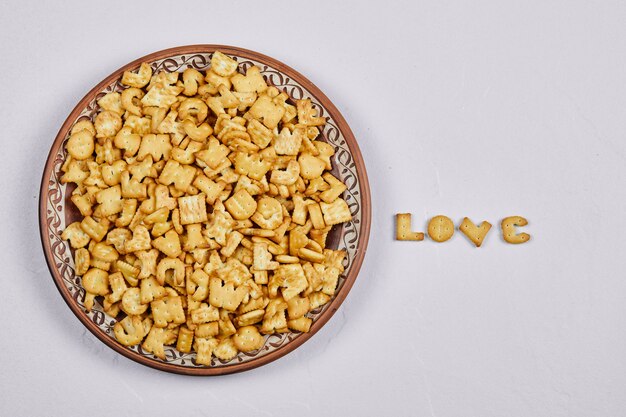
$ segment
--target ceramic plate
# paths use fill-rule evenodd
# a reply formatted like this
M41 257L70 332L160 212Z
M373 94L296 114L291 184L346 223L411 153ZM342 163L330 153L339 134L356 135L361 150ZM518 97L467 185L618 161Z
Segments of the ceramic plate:
M148 366L165 371L193 375L215 375L243 371L266 364L283 356L299 346L315 334L334 314L346 297L356 278L365 255L369 234L371 209L369 187L364 163L355 138L345 120L327 97L304 76L279 61L255 52L239 48L219 45L194 45L173 48L147 55L120 68L92 89L77 105L63 124L53 143L44 169L40 195L40 230L46 260L53 278L63 298L80 321L105 344L126 357ZM333 145L336 149L332 173L348 186L343 197L349 205L353 218L350 222L335 226L329 235L328 248L346 250L345 271L340 279L336 293L330 302L309 314L313 322L309 333L284 333L267 336L263 347L257 351L239 354L229 362L214 358L211 368L194 363L195 353L181 353L173 347L166 347L166 359L162 360L136 346L130 348L117 343L113 334L115 319L104 313L99 298L91 312L87 313L83 305L84 291L74 271L73 253L68 243L59 238L66 225L82 218L69 199L73 188L60 183L61 167L66 157L64 148L71 128L77 120L88 118L93 121L98 109L97 100L107 93L124 89L119 82L124 71L137 69L141 62L150 62L153 71L161 70L181 72L190 67L205 72L210 66L210 58L217 49L237 60L240 72L255 64L260 68L268 84L287 92L292 99L310 98L321 116L328 118L319 138Z

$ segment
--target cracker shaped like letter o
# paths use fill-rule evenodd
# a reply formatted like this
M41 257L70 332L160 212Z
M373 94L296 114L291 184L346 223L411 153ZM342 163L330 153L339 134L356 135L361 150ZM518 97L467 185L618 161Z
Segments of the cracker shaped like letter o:
M438 215L431 219L428 225L428 234L431 239L437 242L444 242L448 240L453 236L454 232L454 225L451 219L446 216Z

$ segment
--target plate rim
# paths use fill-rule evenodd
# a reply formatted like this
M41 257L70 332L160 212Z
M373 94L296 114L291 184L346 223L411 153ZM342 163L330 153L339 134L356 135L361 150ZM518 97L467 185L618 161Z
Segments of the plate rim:
M148 367L172 373L196 376L214 376L246 371L265 365L288 354L303 344L317 333L330 319L338 309L349 293L360 271L367 249L371 225L371 194L365 164L356 139L346 120L328 97L314 84L299 72L282 62L258 52L238 47L218 44L194 44L169 48L150 53L126 64L114 71L86 93L78 102L62 124L51 145L44 167L39 193L39 207L38 211L40 234L46 264L55 284L63 299L72 312L85 327L104 344L123 356ZM124 71L137 68L142 62L151 62L177 55L196 53L212 53L216 50L269 65L301 84L320 102L336 122L346 141L355 165L359 180L362 205L358 250L351 265L350 273L345 277L345 282L328 307L313 324L309 332L304 334L266 355L244 362L225 366L196 368L183 366L155 360L128 349L102 333L101 329L87 316L73 299L54 263L50 242L47 236L47 227L46 216L48 183L54 164L54 158L59 147L76 118L90 101L108 85L120 78Z

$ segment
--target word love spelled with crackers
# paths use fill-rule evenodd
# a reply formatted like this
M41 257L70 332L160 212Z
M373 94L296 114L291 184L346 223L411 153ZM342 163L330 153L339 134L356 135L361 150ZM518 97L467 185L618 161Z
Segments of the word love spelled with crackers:
M76 274L82 277L87 312L99 301L106 313L117 320L113 332L118 342L129 347L140 344L143 350L165 360L164 346L172 345L182 353L196 352L195 364L210 366L214 357L227 362L239 353L262 349L267 335L291 331L308 332L312 323L310 312L329 302L336 292L346 252L325 247L330 228L353 219L347 203L341 197L347 187L331 173L334 147L319 139L320 127L326 123L308 99L294 100L266 82L256 65L241 74L236 61L217 51L212 56L210 69L203 73L189 67L181 73L155 72L144 62L137 72L125 72L120 82L125 88L120 92L111 92L98 99L99 112L94 120L82 119L74 125L66 145L68 157L63 165L61 182L77 185L70 199L82 214L82 220L69 224L62 234L74 250Z
M526 233L517 233L517 227L526 226L528 223L526 219L520 216L511 216L503 219L501 225L503 239L508 243L515 244L519 244L527 242L531 236ZM428 235L433 241L440 242L444 242L448 240L453 236L455 228L452 220L446 216L440 215L434 217L429 221L428 228ZM484 221L478 226L467 217L465 217L458 228L476 247L480 247L485 239L492 226L489 222ZM411 214L407 213L396 214L396 240L409 241L420 241L424 240L424 233L420 232L413 232L411 226Z

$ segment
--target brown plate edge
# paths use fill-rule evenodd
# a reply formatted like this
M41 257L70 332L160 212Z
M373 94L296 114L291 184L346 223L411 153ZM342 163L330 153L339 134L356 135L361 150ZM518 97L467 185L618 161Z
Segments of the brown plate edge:
M179 374L197 376L213 376L240 372L256 368L271 362L291 352L312 337L334 314L347 296L355 281L361 267L368 245L371 222L371 198L368 178L363 158L354 135L349 126L339 111L324 93L299 72L277 60L257 52L232 46L209 44L196 44L165 49L144 56L118 69L93 88L82 98L69 115L58 132L47 157L40 188L39 205L39 217L40 235L48 268L62 297L73 313L90 332L106 345L122 355L138 363L163 371ZM298 82L312 93L332 116L347 142L358 172L362 205L362 209L358 250L352 264L349 275L345 279L343 287L330 304L326 311L313 323L309 332L302 334L290 342L272 352L257 359L242 363L212 368L192 368L158 361L141 355L124 347L112 339L103 335L97 325L90 320L73 300L71 295L54 265L51 247L47 234L46 213L48 182L53 165L53 158L76 117L81 113L87 102L113 81L121 76L124 71L138 67L144 61L150 62L176 55L192 53L210 53L216 50L265 63L279 70Z

